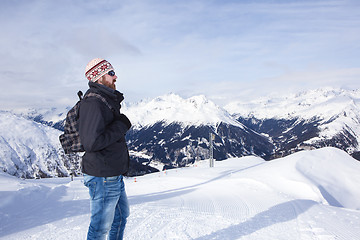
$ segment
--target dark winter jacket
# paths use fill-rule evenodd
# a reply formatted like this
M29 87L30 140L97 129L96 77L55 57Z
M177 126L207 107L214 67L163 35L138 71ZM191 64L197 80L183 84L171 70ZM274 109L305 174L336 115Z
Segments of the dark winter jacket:
M123 94L117 91L97 83L89 82L89 89L85 95L90 92L94 92L104 97L111 107L111 109L100 99L94 96L86 97L81 101L79 116L79 130L81 142L85 150L85 153L82 160L82 172L90 175L100 177L108 177L112 176L123 175L128 171L129 165L129 154L125 139L126 133L131 126L131 124L125 115L120 114L120 104L123 99Z

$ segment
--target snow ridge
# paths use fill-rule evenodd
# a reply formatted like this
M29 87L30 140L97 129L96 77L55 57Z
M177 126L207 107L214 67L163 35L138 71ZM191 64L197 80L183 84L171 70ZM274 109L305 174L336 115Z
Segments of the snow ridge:
M290 94L282 96L275 96L266 97L248 102L237 101L229 103L224 107L229 113L244 117L255 117L259 119L269 118L286 119L296 117L307 119L317 116L325 119L329 119L334 116L344 112L349 113L359 109L360 107L360 89L356 90L349 90L330 88L320 88L320 89L304 91L297 93Z

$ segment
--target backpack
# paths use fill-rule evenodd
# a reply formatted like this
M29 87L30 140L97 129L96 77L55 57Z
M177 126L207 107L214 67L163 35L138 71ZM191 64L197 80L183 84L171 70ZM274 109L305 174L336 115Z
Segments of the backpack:
M108 107L112 110L112 108L105 98L98 94L90 92L83 97L82 98L83 94L80 90L77 94L79 98L79 100L68 112L65 120L64 133L59 136L59 140L66 155L73 152L83 152L85 151L82 145L80 140L79 129L79 112L80 104L82 100L88 97L95 97L101 100Z

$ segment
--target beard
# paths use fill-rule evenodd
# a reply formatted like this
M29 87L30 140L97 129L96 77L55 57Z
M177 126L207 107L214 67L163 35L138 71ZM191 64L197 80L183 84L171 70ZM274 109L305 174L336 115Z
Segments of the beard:
M116 88L115 81L110 81L112 82L106 81L106 80L105 78L101 78L99 81L99 83L110 88L114 90L116 90Z

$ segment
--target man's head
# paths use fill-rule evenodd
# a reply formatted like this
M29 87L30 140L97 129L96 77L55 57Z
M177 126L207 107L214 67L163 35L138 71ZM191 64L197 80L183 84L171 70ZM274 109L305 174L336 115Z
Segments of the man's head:
M111 88L115 90L116 88L115 84L117 77L115 74L113 66L107 61L103 59L99 58L95 58L88 63L85 70L85 75L88 80L94 82L98 82L98 83L106 86Z

